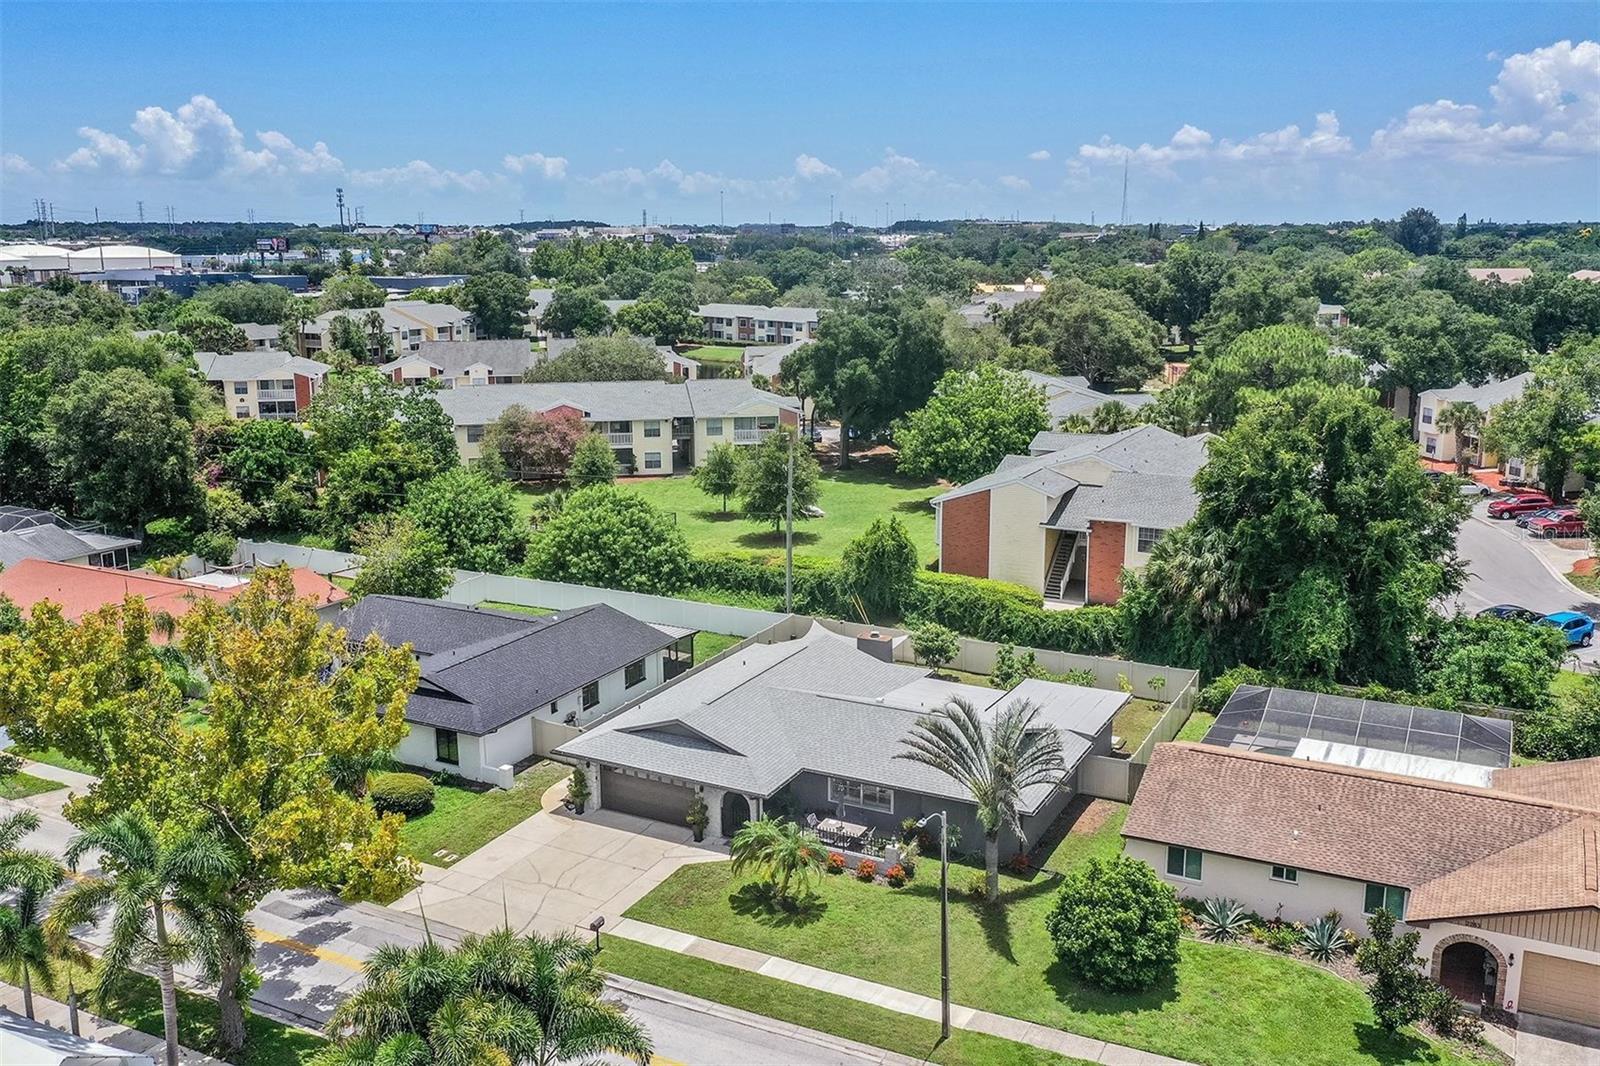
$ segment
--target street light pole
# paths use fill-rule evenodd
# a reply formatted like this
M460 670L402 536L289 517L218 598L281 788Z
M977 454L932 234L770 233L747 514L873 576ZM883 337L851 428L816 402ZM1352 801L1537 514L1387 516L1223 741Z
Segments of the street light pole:
M788 458L786 476L786 521L785 544L786 548L784 609L786 613L793 613L792 592L793 536L793 493L794 455L796 444L796 436L788 434Z
M948 1040L950 1033L950 975L948 907L948 812L941 811L924 817L917 824L918 829L923 828L936 816L941 821L940 846L940 940L941 984L941 1041Z

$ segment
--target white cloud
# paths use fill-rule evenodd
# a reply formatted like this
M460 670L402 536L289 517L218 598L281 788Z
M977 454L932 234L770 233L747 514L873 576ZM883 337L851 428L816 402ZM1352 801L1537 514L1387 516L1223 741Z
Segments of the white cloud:
M803 152L794 159L795 174L803 180L836 179L842 176L840 171L817 157Z
M1098 143L1080 146L1079 161L1119 164L1125 160L1149 170L1170 171L1176 164L1206 161L1255 164L1288 163L1335 158L1353 152L1351 139L1341 133L1336 113L1320 112L1310 133L1303 133L1297 124L1290 124L1277 130L1256 134L1240 140L1214 137L1210 132L1186 123L1163 145L1144 143L1134 147L1114 142L1103 136Z
M560 156L549 156L538 152L519 155L507 154L503 160L504 169L513 173L539 176L549 180L563 180L567 177L568 159Z
M876 165L865 170L852 181L855 186L870 192L879 193L898 187L922 187L944 181L937 170L924 166L914 158L899 153L891 147L885 149L883 160Z
M1299 125L1291 124L1276 131L1259 134L1236 143L1224 140L1217 146L1217 154L1223 158L1244 161L1318 159L1338 156L1351 152L1352 144L1350 138L1341 134L1336 113L1330 111L1317 114L1314 129L1302 137Z
M350 171L350 179L354 184L381 187L396 187L432 190L457 190L471 192L484 192L494 184L494 179L477 170L462 172L439 168L424 160L416 159L401 166Z
M687 196L708 196L721 191L751 199L791 200L796 196L797 178L789 175L766 179L749 179L702 171L688 171L668 159L664 159L648 170L633 166L605 171L595 175L577 179L582 183L612 192L640 192L650 197L671 193ZM797 172L801 166L797 159Z
M1031 183L1027 179L1014 175L1004 175L998 179L1000 184L1007 189L1018 192L1023 192L1030 191L1032 187Z
M1045 149L1039 149L1028 154L1027 158L1032 161L1038 162L1047 161L1051 158L1051 154L1049 150Z
M1487 107L1445 99L1417 105L1372 135L1370 153L1379 158L1422 157L1470 161L1488 161L1584 158L1600 152L1600 43L1563 41L1505 58L1495 84L1488 89L1493 102Z
M17 153L0 153L0 173L23 175L33 175L38 173L37 169L24 157Z
M130 126L138 142L87 125L77 131L85 143L56 164L58 170L117 170L131 174L153 174L204 179L249 176L276 176L338 173L344 166L320 140L309 149L300 148L290 137L274 129L254 134L258 147L251 148L231 116L208 96L197 94L173 113L155 105L137 110Z

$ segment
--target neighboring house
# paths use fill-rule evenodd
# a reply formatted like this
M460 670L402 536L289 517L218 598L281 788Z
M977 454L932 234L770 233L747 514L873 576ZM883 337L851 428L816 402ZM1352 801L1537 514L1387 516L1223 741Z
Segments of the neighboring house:
M1039 590L1047 600L1070 604L1115 603L1122 594L1121 571L1141 568L1161 534L1190 520L1198 507L1191 480L1205 461L1209 435L1182 437L1152 424L1112 434L1039 433L1032 443L1033 456L1006 456L994 472L934 498L941 571L1008 581Z
M785 344L775 345L747 346L742 353L744 376L750 378L759 375L766 377L771 383L780 383L782 362L789 355L810 341L796 340Z
M281 327L275 324L241 323L236 327L244 332L251 349L279 350L281 346Z
M128 552L141 544L138 539L108 534L103 526L95 523L74 523L50 511L0 504L0 566L12 566L29 559L125 570L129 564Z
M700 306L697 313L702 322L704 335L713 340L760 344L782 344L813 338L819 315L816 308L769 307L760 305L713 303Z
M88 1030L132 1046L146 1047L144 1052L76 1036L6 1009L0 1009L0 1061L11 1066L155 1066L154 1052L165 1054L161 1039L118 1027L91 1024Z
M1486 787L1206 745L1174 743L1156 746L1122 830L1128 855L1146 861L1184 897L1228 897L1265 916L1309 923L1337 911L1344 926L1365 934L1365 917L1382 906L1422 933L1418 952L1430 974L1467 1003L1600 1026L1600 759L1493 769Z
M1472 279L1481 283L1494 282L1509 285L1519 284L1532 276L1533 272L1531 268L1523 267L1487 267L1483 268L1467 268L1467 273Z
M1592 282L1600 282L1600 270L1588 269L1580 269L1570 273L1568 276L1574 279Z
M1037 300L1043 295L1043 288L1019 290L1003 290L975 295L973 299L957 309L957 313L972 327L977 327L991 321L1000 314L1023 304Z
M1024 376L1034 385L1045 392L1047 410L1053 427L1059 425L1062 419L1075 414L1089 415L1095 408L1109 402L1117 403L1134 411L1154 402L1156 397L1149 393L1107 393L1092 389L1086 377L1053 375L1034 371L1023 371Z
M520 383L524 372L546 357L544 352L535 351L527 339L507 339L458 341L424 341L416 349L378 367L379 371L392 376L396 382L413 384L436 380L443 388Z
M25 612L46 599L61 606L65 619L76 620L102 607L121 603L128 595L142 597L151 613L161 612L177 619L187 612L196 600L203 598L225 603L233 600L248 581L230 574L185 580L138 571L113 570L27 558L0 571L0 591ZM292 575L296 597L311 600L320 611L345 600L348 594L324 577L306 568L293 568Z
M419 661L422 677L405 710L411 733L396 747L395 758L404 764L449 772L473 780L508 785L516 764L544 755L586 725L692 666L692 630L651 626L602 603L540 617L431 600L377 595L365 597L342 612L338 623L354 642L374 633L391 645L408 644Z
M1315 315L1315 323L1317 327L1326 330L1343 328L1350 326L1350 318L1344 305L1338 304L1319 303Z
M366 334L368 315L376 311L383 321L383 334L389 337L392 356L418 351L424 342L476 340L475 322L471 314L447 304L436 304L415 300L396 300L374 309L351 308L324 312L307 324L300 334L302 355L311 356L331 347L332 321L341 316L349 317ZM368 358L376 359L385 354L377 341L369 337Z
M696 465L717 443L730 442L738 445L758 443L782 425L798 425L799 407L795 399L756 389L741 379L705 379L682 382L644 381L512 384L490 389L451 389L436 394L437 400L454 421L458 449L463 461L470 465L480 458L484 428L515 404L542 414L564 411L575 413L608 439L624 472L645 475L682 473Z
M696 792L706 800L712 836L730 837L746 820L785 810L795 818L835 816L873 829L879 837L896 837L903 821L945 810L967 847L978 847L983 835L970 794L945 774L898 756L918 719L957 696L967 697L986 718L1021 697L1042 707L1037 724L1060 734L1066 771L1059 785L1032 785L1019 796L1023 830L1030 844L1037 842L1075 793L1078 769L1090 755L1111 755L1111 721L1128 694L1029 679L1010 692L934 679L927 668L889 663L892 649L884 639L840 637L814 621L799 639L743 646L599 722L555 752L586 767L595 807L680 825ZM1018 852L1022 844L1007 831L1000 842L1003 859Z
M293 420L300 417L324 383L331 367L327 364L274 348L225 354L198 352L194 356L203 377L219 391L228 414L235 419Z

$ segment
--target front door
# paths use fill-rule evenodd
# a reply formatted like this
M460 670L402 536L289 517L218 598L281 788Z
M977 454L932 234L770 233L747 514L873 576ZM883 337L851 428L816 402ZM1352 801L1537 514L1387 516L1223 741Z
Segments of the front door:
M732 791L724 793L721 805L721 828L723 837L731 837L750 820L750 807L747 797Z

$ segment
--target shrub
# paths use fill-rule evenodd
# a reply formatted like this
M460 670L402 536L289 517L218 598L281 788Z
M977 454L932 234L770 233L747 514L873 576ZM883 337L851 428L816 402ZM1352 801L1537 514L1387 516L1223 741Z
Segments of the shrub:
M869 882L875 879L877 869L877 865L874 860L867 858L862 858L859 862L856 868L856 875L858 879L865 882Z
M1237 666L1224 672L1203 686L1198 693L1195 710L1216 715L1240 685L1270 685L1274 683L1273 679L1263 671L1250 666Z
M900 838L902 842L906 842L916 839L919 832L918 819L914 817L903 818L900 824Z
M1421 996L1422 1016L1433 1030L1441 1035L1471 1042L1475 1042L1481 1039L1484 1024L1479 1016L1466 1012L1457 998L1448 990L1439 984L1430 982Z
M1097 676L1094 670L1090 668L1068 670L1058 678L1062 683L1084 687L1097 687Z
M638 494L603 484L571 492L560 514L540 529L526 555L528 575L545 579L669 595L688 583L690 554L684 535L667 516Z
M1094 859L1067 876L1046 923L1057 956L1071 977L1110 992L1135 992L1148 989L1173 972L1177 960L1180 931L1179 910L1173 889L1160 880L1147 864L1121 855L1108 859Z
M1388 911L1381 908L1368 919L1371 936L1360 945L1356 955L1358 971L1372 978L1367 991L1380 1028L1391 1034L1422 1016L1425 996L1430 983L1420 970L1416 953L1421 933L1413 931L1398 937L1394 936L1396 920Z
M592 794L587 779L586 771L580 767L574 769L568 782L567 798L573 805L580 806L586 803Z
M845 858L841 853L835 852L830 852L827 861L827 871L831 874L838 874L843 873L847 865Z
M196 536L191 549L195 555L214 566L226 566L231 564L238 545L237 538L225 532L208 530Z
M957 657L960 647L960 638L956 632L936 622L924 622L912 632L912 645L917 658L936 672Z
M969 875L963 891L968 896L976 901L987 901L987 878L983 872L974 872Z
M709 824L709 811L703 795L697 792L693 795L686 811L686 824L697 834L697 838L704 833Z
M901 887L907 882L907 871L901 864L897 863L888 867L884 873L885 880L890 887L897 888Z
M1025 852L1018 852L1009 859L1007 865L1012 873L1020 875L1026 874L1032 867L1029 857Z
M189 555L194 535L187 520L172 518L160 518L147 523L144 530L145 536L143 545L145 552L154 556Z
M1225 897L1211 897L1202 902L1196 915L1204 938L1217 942L1228 942L1236 940L1248 932L1252 924L1249 913L1241 902Z
M1335 957L1345 950L1346 940L1337 918L1330 919L1326 916L1301 931L1300 943L1308 955L1315 961L1325 963L1332 961Z
M369 786L369 794L375 808L384 813L392 813L413 817L426 813L432 809L435 796L435 787L427 778L419 774L404 772L393 772L376 775Z
M897 515L884 518L875 518L863 533L847 545L840 562L840 577L848 594L859 600L872 616L894 616L900 613L915 593L920 563L917 550Z
M1302 930L1291 924L1268 925L1263 932L1262 941L1272 950L1284 953L1291 953L1302 941Z

